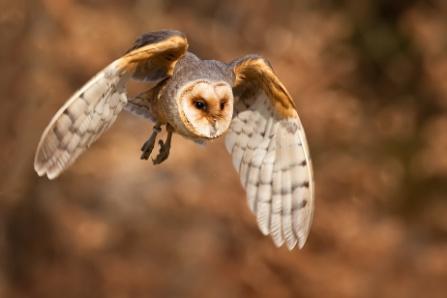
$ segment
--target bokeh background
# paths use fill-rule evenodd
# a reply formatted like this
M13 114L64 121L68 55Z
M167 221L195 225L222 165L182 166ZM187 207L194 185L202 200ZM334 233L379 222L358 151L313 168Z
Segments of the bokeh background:
M89 0L0 0L0 297L377 297L447 297L447 2L443 0L319 0L195 1ZM54 182L36 176L32 167L34 151L41 134L53 114L69 96L96 72L125 51L139 34L162 28L174 28L186 32L193 51L203 58L227 61L248 53L258 53L267 57L293 96L307 132L315 168L316 190L316 210L311 234L304 249L290 252L285 248L275 248L270 238L262 236L246 205L245 196L221 139L202 147L175 136L170 159L158 167L139 160L139 150L151 129L151 124L123 113L114 126L72 167Z

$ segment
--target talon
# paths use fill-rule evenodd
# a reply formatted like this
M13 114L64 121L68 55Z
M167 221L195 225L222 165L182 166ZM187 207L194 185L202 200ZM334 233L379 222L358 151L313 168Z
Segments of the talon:
M154 159L152 159L153 164L156 165L161 163L167 159L169 155L169 148L166 146L164 146L163 142L159 142L160 146L161 147L159 152L156 158Z
M141 148L142 153L140 157L142 159L147 160L152 152L154 148L156 138L157 134L161 131L160 125L155 125L152 133L148 139L143 145Z
M159 144L160 148L159 152L155 159L152 159L153 164L156 165L161 163L167 159L169 155L171 142L172 135L172 131L170 130L168 130L168 134L167 138L165 142L163 140L159 140Z

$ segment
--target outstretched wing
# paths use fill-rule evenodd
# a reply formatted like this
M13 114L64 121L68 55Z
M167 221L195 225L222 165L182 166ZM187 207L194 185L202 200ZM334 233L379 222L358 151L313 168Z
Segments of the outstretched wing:
M186 51L188 45L185 37L181 32L165 30L157 32L145 34L136 41L134 46L123 56L113 62L101 71L88 82L67 101L54 116L45 130L40 140L35 157L34 168L40 176L46 175L50 179L57 177L60 173L74 162L80 154L84 151L108 128L112 125L118 114L128 102L126 94L125 85L129 78L144 79L154 81L158 81L171 75L177 61Z
M230 64L234 77L234 85L233 90L235 99L233 119L225 140L227 149L232 155L233 163L240 176L241 182L247 193L249 207L256 216L260 230L266 235L270 233L276 246L281 246L285 241L289 250L297 246L302 248L307 238L312 220L314 204L314 191L312 167L306 137L292 99L286 89L273 72L268 62L259 56L250 55L237 60Z

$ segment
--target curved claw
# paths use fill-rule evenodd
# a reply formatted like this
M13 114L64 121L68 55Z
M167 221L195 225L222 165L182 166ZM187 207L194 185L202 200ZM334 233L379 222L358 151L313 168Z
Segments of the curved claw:
M172 131L168 129L168 133L166 141L159 140L159 144L160 148L159 152L156 158L154 159L152 159L153 164L156 165L161 163L167 159L169 155L170 151L171 140L172 136Z
M161 139L159 142L160 148L159 152L156 158L154 159L152 159L153 164L156 165L161 163L167 159L169 155L170 150L170 146L169 144L165 144Z

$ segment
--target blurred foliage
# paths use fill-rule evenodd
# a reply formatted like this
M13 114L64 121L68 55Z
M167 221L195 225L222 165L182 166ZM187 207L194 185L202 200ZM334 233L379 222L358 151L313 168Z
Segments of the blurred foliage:
M312 0L244 1L42 0L0 0L0 86L2 93L0 116L1 158L0 189L0 297L394 297L445 297L447 290L447 92L447 2L442 0ZM246 208L245 195L220 139L202 148L180 137L175 137L171 158L158 168L139 160L139 148L150 130L150 123L123 114L114 126L74 166L54 182L38 178L32 168L34 149L51 116L68 97L97 71L124 52L139 34L161 28L174 28L187 33L191 50L203 58L227 61L251 52L266 56L294 97L309 139L316 175L316 211L312 230L305 250L288 252L286 248L278 249L258 231L255 219Z

